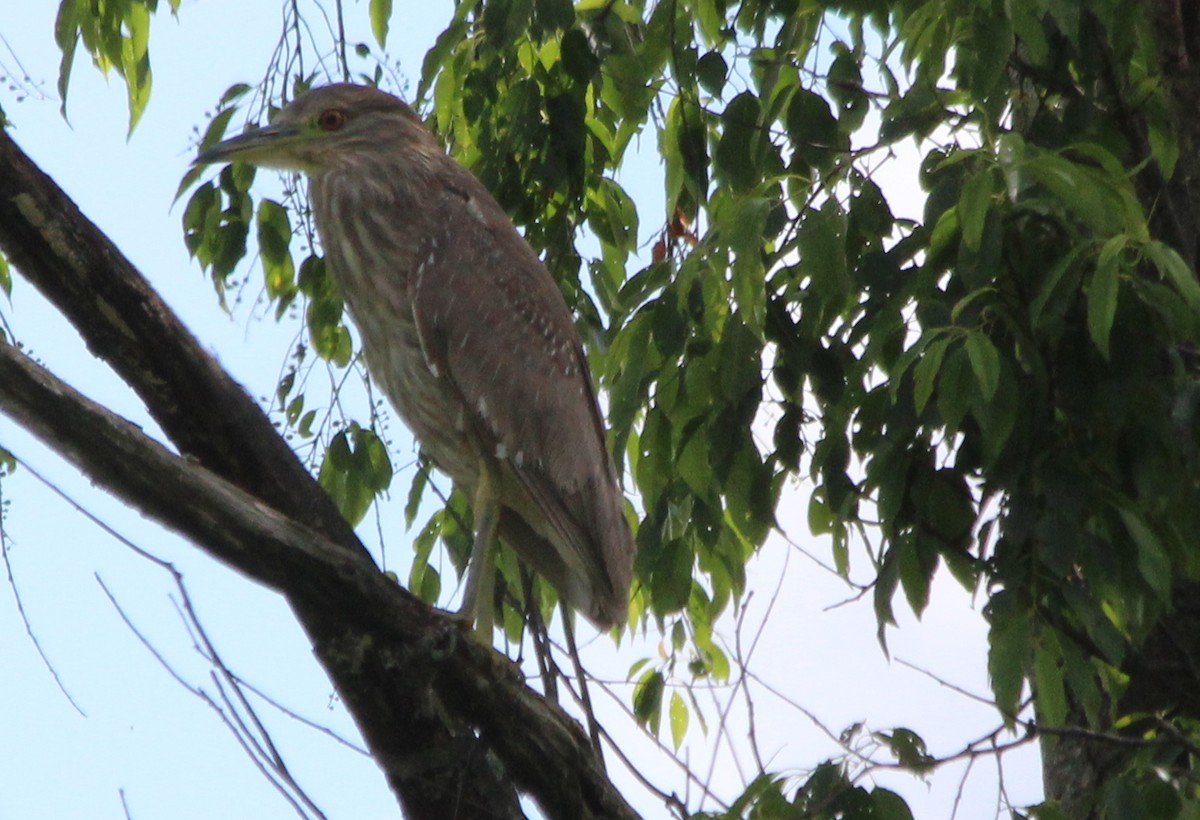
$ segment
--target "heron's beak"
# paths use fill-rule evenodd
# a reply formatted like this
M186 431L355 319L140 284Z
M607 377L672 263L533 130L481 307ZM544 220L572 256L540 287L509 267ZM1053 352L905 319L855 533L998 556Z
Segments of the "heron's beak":
M220 162L243 161L257 165L287 167L295 165L291 149L304 138L301 129L293 125L270 125L227 139L201 152L191 164L198 166Z

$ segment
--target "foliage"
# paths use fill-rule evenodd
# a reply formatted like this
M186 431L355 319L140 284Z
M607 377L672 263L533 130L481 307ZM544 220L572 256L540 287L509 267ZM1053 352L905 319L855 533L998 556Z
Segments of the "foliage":
M102 3L93 3L86 0L61 0L55 30L55 39L62 53L58 85L64 114L71 75L78 46L81 41L98 68L104 73L113 70L123 79L128 91L129 131L134 129L149 99L152 82L148 46L151 15L157 10L159 0L112 0ZM168 0L173 14L179 10L180 0Z
M7 299L11 299L12 281L12 273L7 259L0 253L0 290Z
M1111 0L1086 7L1040 0L1001 3L848 1L833 7L807 0L580 0L459 0L453 20L425 57L416 96L455 155L480 177L543 255L577 316L608 399L613 449L640 501L635 614L671 635L661 662L634 664L633 712L657 733L665 709L675 744L688 728L689 703L671 683L729 679L730 662L713 638L713 624L745 591L745 566L772 528L785 481L810 479L809 525L830 540L834 566L849 578L852 537L869 529L881 539L869 559L882 642L899 593L917 615L927 606L933 574L943 565L967 588L987 591L992 689L1004 722L1026 722L1028 697L1044 729L1077 723L1096 733L1126 730L1141 718L1121 710L1132 655L1170 611L1178 584L1200 580L1192 534L1200 529L1194 354L1200 339L1200 287L1180 238L1160 229L1149 206L1180 160L1150 26L1141 4ZM251 171L234 165L192 193L184 217L187 248L222 282L243 255L254 222L269 294L281 308L305 296L313 350L342 367L353 359L340 305L314 256L292 264L292 217L279 203L250 199ZM795 784L764 773L731 810L730 816L905 817L908 809L890 791L862 789L844 766L829 761ZM1130 804L1195 808L1194 728L1179 718L1155 734L1163 744L1127 760L1120 776L1094 796L1099 813L1119 817ZM375 434L356 426L334 437L321 476L353 521L389 482L390 466ZM123 55L145 53L132 20L146 6L127 2L122 41L65 2L64 89L76 37L130 81L133 122L148 89ZM887 152L913 140L920 148L924 212L918 220L899 218L873 173ZM441 589L429 558L438 534L461 542L461 498L421 528L410 583L427 600ZM934 765L917 736L899 729L880 739L914 772ZM635 203L621 178L647 172L661 175L662 205ZM370 3L373 33L384 43L391 3ZM229 122L232 88L203 142L218 140ZM419 470L407 510L412 522L427 475ZM657 240L647 260L639 243L646 223ZM308 430L302 400L287 420Z

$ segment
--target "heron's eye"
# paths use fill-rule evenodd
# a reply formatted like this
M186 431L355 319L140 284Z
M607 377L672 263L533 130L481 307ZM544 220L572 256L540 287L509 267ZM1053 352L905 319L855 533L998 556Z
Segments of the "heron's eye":
M318 125L323 131L331 132L339 130L345 124L345 114L341 111L337 109L330 109L321 113L316 121Z

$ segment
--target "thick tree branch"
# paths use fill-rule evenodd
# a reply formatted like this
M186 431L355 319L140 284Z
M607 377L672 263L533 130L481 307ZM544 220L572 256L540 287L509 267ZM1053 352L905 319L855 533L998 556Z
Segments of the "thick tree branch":
M135 426L83 397L6 343L0 343L0 410L55 449L89 477L158 522L190 538L211 555L305 607L329 613L334 657L347 666L378 666L382 677L423 681L415 691L421 701L406 708L429 715L445 715L456 731L473 740L476 729L517 781L558 817L608 817L635 816L603 776L585 734L576 722L525 685L518 669L497 653L471 639L452 616L425 606L373 567L199 465L171 453ZM432 765L428 748L415 758L404 749L395 749L393 758L383 762L388 771L420 769ZM415 692L397 692L387 712ZM486 817L499 809L489 806Z
M79 395L6 345L0 345L0 407L96 480L150 516L193 539L210 554L287 596L409 817L519 817L514 785L531 795L554 817L635 817L599 769L580 726L531 690L498 654L465 638L446 616L422 604L379 573L363 546L254 403L200 347L132 266L51 182L0 132L0 248L76 325L93 351L107 360L138 391L154 416L187 458L178 458L132 425Z
M73 323L90 349L138 393L150 413L180 451L292 517L324 532L343 548L368 556L354 533L253 400L220 367L137 270L59 187L32 162L4 131L0 129L0 247L26 278Z

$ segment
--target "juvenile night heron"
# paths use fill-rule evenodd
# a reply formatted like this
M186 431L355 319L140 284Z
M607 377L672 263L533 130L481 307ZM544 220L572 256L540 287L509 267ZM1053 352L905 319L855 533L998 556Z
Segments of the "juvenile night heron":
M370 372L433 461L473 500L475 533L462 610L490 640L496 535L552 584L565 601L602 629L625 621L632 568L633 545L588 366L569 311L553 279L492 196L472 174L447 155L413 111L399 99L371 87L339 84L310 90L282 109L270 125L225 141L198 156L197 163L238 160L262 166L304 171L310 179L309 195L328 267L358 328Z

